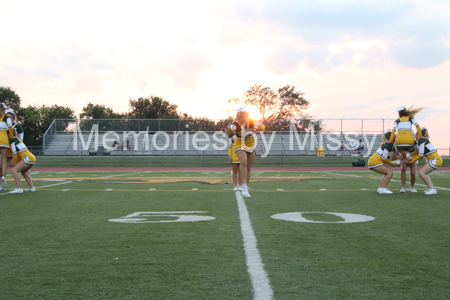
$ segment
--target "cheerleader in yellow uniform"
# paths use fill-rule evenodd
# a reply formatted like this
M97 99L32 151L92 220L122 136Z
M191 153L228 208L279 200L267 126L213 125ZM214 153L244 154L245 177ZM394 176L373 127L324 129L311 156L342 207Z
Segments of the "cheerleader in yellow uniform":
M396 146L399 152L405 157L414 145L414 136L412 128L413 124L416 127L418 132L420 132L420 126L414 118L417 113L425 108L415 108L412 106L407 109L405 106L402 106L397 109L399 117L394 123L394 127L392 132L391 137L389 142L393 144L394 136L396 141ZM420 134L420 138L422 137Z
M0 181L1 183L0 190L5 190L7 185L6 180L6 173L8 165L8 150L10 147L9 141L13 136L13 132L12 123L10 118L5 111L7 108L5 104L1 102L0 107L0 143L1 165L1 176Z
M13 155L13 163L14 165L11 171L16 183L16 188L9 193L23 193L23 188L22 190L20 178L18 174L20 172L25 179L31 190L35 190L31 177L28 172L35 163L36 159L34 155L29 151L24 143L18 138L16 129L14 132L14 137L10 140L10 144L12 149Z
M233 136L229 138L228 147L228 151L230 163L232 164L232 175L234 186L234 191L240 191L241 189L241 177L239 173L239 168L240 162L235 151L235 147L234 143L235 139L235 135L233 135ZM238 174L239 176L239 182L238 179Z
M250 170L256 154L255 151L256 146L255 141L255 136L254 131L256 127L263 131L266 127L258 121L249 118L249 114L246 108L238 108L235 122L230 127L230 132L235 132L236 138L234 143L235 151L240 162L239 172L242 183L242 195L245 197L251 197L248 191L248 184L250 180Z
M392 143L388 143L391 137L391 131L386 131L383 136L383 143L379 149L369 158L368 163L368 168L371 170L384 175L381 182L380 186L377 191L381 194L392 194L392 191L388 190L387 186L393 175L393 171L389 167L385 166L385 162L393 167L393 163L390 161L389 156L393 157L395 154L395 149Z
M14 112L11 108L7 108L5 111L6 114L10 117L12 124L12 128L17 130L17 135L19 139L23 141L24 139L24 132L23 127L19 124L15 123L17 122L15 113ZM8 165L12 157L12 150L10 147L8 150L8 161L7 159Z
M428 195L437 194L437 190L435 189L430 177L428 174L433 171L438 169L443 165L443 161L434 146L430 143L429 138L428 130L425 128L423 128L420 133L416 133L417 140L421 134L422 136L418 142L419 148L419 152L417 156L413 156L411 163L414 163L415 161L423 159L425 156L428 162L420 169L419 174L420 178L425 182L428 188L424 193Z

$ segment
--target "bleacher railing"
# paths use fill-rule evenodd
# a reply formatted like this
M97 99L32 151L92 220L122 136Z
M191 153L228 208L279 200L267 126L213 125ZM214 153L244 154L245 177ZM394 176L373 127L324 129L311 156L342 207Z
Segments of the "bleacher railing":
M120 136L124 132L132 131L137 132L146 132L150 135L162 131L171 133L176 132L196 132L200 131L209 132L221 131L234 120L230 119L74 119L55 119L50 126L44 135L43 144L43 151L46 150L51 141L53 136L57 134L73 134L76 129L82 133L89 134L93 125L98 126L98 133L104 133L110 131L117 132ZM321 132L325 135L330 132L338 133L344 135L354 132L368 134L366 135L380 134L392 126L394 119L277 119L263 121L266 127L266 135L275 132L278 134L284 134L289 133L293 125L299 134L304 134L312 129L318 134ZM439 149L439 152L444 155L450 154L450 149ZM317 139L315 146L318 145Z

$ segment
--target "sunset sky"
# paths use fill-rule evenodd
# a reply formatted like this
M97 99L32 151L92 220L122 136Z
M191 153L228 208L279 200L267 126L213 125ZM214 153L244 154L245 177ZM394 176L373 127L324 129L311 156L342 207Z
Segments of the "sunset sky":
M450 142L450 0L349 1L341 0L319 1L282 0L254 1L185 1L177 0L155 1L51 1L0 1L0 86L10 87L22 97L22 105L58 104L75 108L77 115L88 102L103 104L118 112L128 110L128 99L156 95L177 104L180 110L196 116L227 117L220 111L227 108L227 99L241 97L244 91L257 83L276 88L289 84L302 91L312 104L307 113L319 119L357 118L396 119L396 107L413 104L427 108L415 117L420 125L428 127L434 144L440 148L449 148Z

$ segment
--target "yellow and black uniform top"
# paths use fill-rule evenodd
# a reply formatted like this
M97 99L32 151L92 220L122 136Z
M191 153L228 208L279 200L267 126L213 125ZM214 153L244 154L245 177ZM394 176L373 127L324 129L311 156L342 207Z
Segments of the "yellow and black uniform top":
M443 165L443 161L436 149L430 142L429 140L425 138L420 138L418 144L419 144L419 148L418 155L414 155L412 160L411 163L415 162L415 161L423 159L425 156L427 160L429 165L433 168L438 169Z
M390 143L392 143L396 132L398 133L396 140L396 144L399 146L412 146L414 140L412 126L414 125L419 133L419 137L422 138L421 129L419 125L415 119L411 117L405 116L397 119L394 123L392 133L391 131Z
M8 136L7 132L9 132L9 136L12 137L13 135L13 129L11 120L9 116L5 114L1 115L0 116L0 147L6 148L10 148L9 143Z
M236 121L231 125L230 126L234 131L238 139L248 138L252 136L253 136L254 127L259 127L261 131L265 129L265 126L263 124L256 120L252 119L248 119L245 123L241 124L237 121Z
M23 142L18 138L13 137L15 138L10 139L9 141L12 151L13 158L14 164L15 165L21 160L25 160L25 163L33 165L36 161L36 160L35 156L31 153Z
M13 129L16 129L18 138L21 140L25 139L24 138L24 131L23 127L19 124L15 123L13 124L12 125Z
M389 163L387 164L392 165L392 163L389 158L390 156L393 157L395 152L395 147L390 143L385 143L371 156L368 162L368 168L371 169L384 165L384 163Z
M421 138L418 143L419 145L419 151L418 156L423 157L425 156L426 157L433 153L436 153L437 151L433 145L431 144L429 140L425 138Z

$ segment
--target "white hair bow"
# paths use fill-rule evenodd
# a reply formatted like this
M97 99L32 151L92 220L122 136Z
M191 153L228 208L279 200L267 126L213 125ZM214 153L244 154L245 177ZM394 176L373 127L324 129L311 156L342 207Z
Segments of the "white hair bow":
M398 106L397 111L401 111L407 108L403 105L399 107Z
M391 129L387 129L384 133L386 134L387 133L393 131Z
M238 112L248 112L247 108L243 107L240 107L235 110Z
M12 114L16 114L14 112L11 108L7 108L5 111L6 114L9 114L7 113Z
M4 104L6 103L2 102L3 107L6 109L8 109L8 107Z

